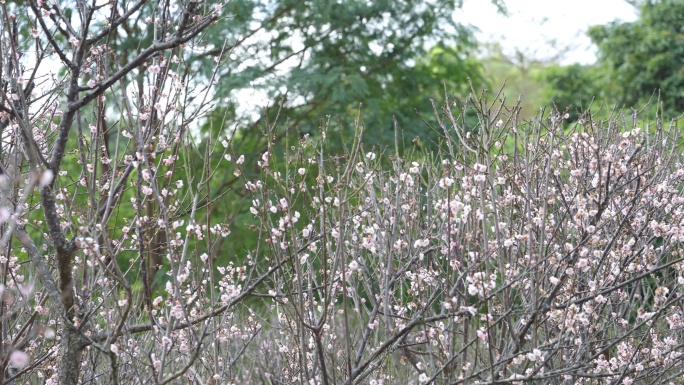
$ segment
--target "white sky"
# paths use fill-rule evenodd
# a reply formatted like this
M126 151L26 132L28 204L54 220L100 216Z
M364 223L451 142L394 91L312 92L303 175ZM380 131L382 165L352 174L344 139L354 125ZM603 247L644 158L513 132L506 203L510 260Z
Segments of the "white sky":
M562 64L578 63L587 64L595 62L595 50L585 32L590 26L605 24L617 19L630 22L637 18L636 9L623 0L504 0L509 13L508 17L501 16L489 0L466 0L463 8L454 15L455 21L476 26L481 32L476 35L481 42L492 42L499 41L507 54L514 53L516 49L535 59L549 59L559 50L553 47L552 42L556 42L557 47L564 49L566 53L561 60Z

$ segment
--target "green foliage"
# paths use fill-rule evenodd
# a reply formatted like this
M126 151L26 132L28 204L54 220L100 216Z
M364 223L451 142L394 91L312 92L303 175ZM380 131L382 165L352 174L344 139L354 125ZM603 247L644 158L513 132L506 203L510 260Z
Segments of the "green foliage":
M612 84L611 95L617 101L630 107L637 107L652 95L660 96L665 114L671 116L680 114L684 109L684 33L681 28L684 21L684 0L670 0L654 1L643 2L641 9L641 18L635 22L625 23L614 22L607 25L594 27L589 31L589 35L599 48L599 64Z
M431 110L428 98L443 94L445 82L451 90L464 88L469 77L478 85L482 84L481 68L472 58L474 43L469 29L455 23L450 16L459 4L445 0L434 0L426 3L413 0L368 2L350 1L340 3L313 0L307 1L240 2L231 4L224 11L230 16L219 23L219 32L209 37L208 52L212 55L220 55L225 40L230 47L230 58L222 61L216 70L222 81L217 85L216 97L224 101L221 106L238 103L239 89L260 89L281 104L280 118L298 131L305 133L316 133L320 127L319 117L330 114L345 138L349 136L352 122L344 120L362 102L372 113L365 115L365 122L369 128L369 143L387 146L394 143L392 116L396 115L400 124L410 131L407 136L424 136L424 141L429 141L430 134L414 127L421 119L413 112L414 108ZM210 77L215 66L202 66L205 76ZM438 47L427 50L437 40ZM251 130L250 134L259 135L259 130ZM251 34L252 39L242 39Z
M445 92L463 97L471 93L470 83L476 91L487 85L484 75L484 69L480 61L472 57L474 44L452 47L440 44L433 48L410 69L385 85L383 94L369 100L364 117L366 125L370 128L366 136L366 143L370 145L385 146L393 146L394 136L393 118L396 118L401 137L400 149L410 148L416 143L426 146L426 149L436 149L444 134L439 129L434 115L431 99L438 105L445 96Z
M591 66L585 66L578 64L574 64L567 66L554 65L543 69L540 75L540 79L546 84L544 98L546 102L552 101L559 111L563 111L568 110L574 120L582 113L592 105L601 104L605 96L606 84L603 74L598 68Z
M543 85L539 80L538 75L544 64L526 57L521 52L514 57L510 57L503 53L502 48L496 43L487 48L491 51L482 60L487 81L490 86L491 93L496 92L505 84L502 95L509 105L515 105L516 101L520 100L520 118L528 119L538 115L539 107L547 102L542 96Z

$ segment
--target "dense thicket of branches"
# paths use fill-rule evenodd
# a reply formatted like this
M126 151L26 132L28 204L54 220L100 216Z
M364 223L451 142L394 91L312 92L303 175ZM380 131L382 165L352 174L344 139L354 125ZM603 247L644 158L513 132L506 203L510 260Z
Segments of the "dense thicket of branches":
M400 154L399 126L394 151L365 147L362 113L357 116L353 139L341 154L329 122L323 122L320 136L280 136L279 120L262 126L265 150L253 155L242 148L240 132L205 133L197 128L212 97L211 82L202 87L185 77L206 33L221 17L222 8L191 2L167 3L145 22L154 38L124 62L109 44L124 21L149 4L143 1L116 5L80 2L70 17L51 2L27 1L27 14L14 13L1 3L0 171L1 383L93 384L98 383L292 383L327 384L438 383L591 383L682 383L682 309L684 218L683 175L677 127L616 116L596 122L590 116L570 125L565 114L545 113L529 123L518 121L518 108L486 95L461 102L450 97L434 109L433 129L443 134L439 153ZM227 181L249 199L240 223L216 218L226 207L225 195L214 193L215 181ZM220 255L221 244L242 242L230 233L238 228L251 239L233 255ZM31 38L21 36L30 25Z

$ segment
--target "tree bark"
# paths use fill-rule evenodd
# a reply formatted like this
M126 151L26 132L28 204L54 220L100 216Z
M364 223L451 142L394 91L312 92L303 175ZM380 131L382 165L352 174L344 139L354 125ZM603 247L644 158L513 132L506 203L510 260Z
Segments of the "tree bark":
M59 359L58 374L59 384L66 385L75 385L79 384L80 370L82 359L82 354L84 349L87 345L87 343L78 330L72 327L63 328L60 344Z

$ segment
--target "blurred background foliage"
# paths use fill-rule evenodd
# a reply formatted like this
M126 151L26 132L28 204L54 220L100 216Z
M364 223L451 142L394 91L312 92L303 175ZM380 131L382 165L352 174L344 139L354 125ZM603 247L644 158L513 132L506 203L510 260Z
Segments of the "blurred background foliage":
M684 0L633 1L640 11L639 20L593 27L587 32L599 50L595 65L560 64L560 58L540 60L521 51L508 56L497 42L477 42L472 28L455 22L452 16L463 1L444 0L342 1L316 0L232 0L223 7L223 16L204 38L206 45L186 58L186 69L178 75L188 87L204 87L215 77L211 107L193 129L195 155L183 154L186 166L175 169L173 173L186 173L201 169L200 163L211 164L217 175L205 186L208 198L216 200L209 219L210 223L229 222L232 233L225 241L205 248L222 264L253 249L257 241L248 236L253 217L249 212L249 197L237 175L235 162L227 163L208 155L220 139L226 138L234 158L244 153L246 161L238 169L250 181L258 178L257 160L268 150L282 158L283 172L294 173L294 165L312 153L288 164L281 156L304 135L318 137L324 128L333 139L326 150L331 157L343 153L359 123L365 125L365 148L394 151L395 123L399 134L399 152L420 158L432 157L439 153L443 134L433 113L432 99L439 110L446 91L462 100L486 87L493 96L505 81L504 96L511 107L521 98L521 118L530 119L554 107L571 113L573 121L589 106L594 112L605 106L639 108L654 95L659 96L662 116L677 117L684 109ZM153 40L146 18L155 18L157 10L148 5L124 23L125 34L110 37L117 59L108 63L113 71ZM469 130L476 132L479 123L464 109L459 111ZM505 0L492 0L501 14L506 14ZM18 13L26 5L19 1L6 5ZM120 136L113 127L107 144L112 145ZM135 81L142 91L144 71L139 71ZM72 163L68 167L80 171L80 166ZM317 176L308 174L310 185ZM129 6L125 0L117 6Z
M587 33L598 49L597 63L587 66L575 65L563 66L551 65L544 69L541 79L546 99L553 99L561 110L567 106L574 110L586 109L593 99L592 110L596 110L600 105L605 104L640 110L650 101L650 105L657 108L660 117L667 120L677 118L684 110L684 0L637 0L629 2L639 9L639 18L632 22L615 22L590 28Z
M326 150L332 155L341 154L353 136L360 107L366 147L393 151L395 117L399 136L399 149L418 157L439 151L441 135L430 100L440 107L446 91L465 101L471 92L487 88L492 96L505 81L504 95L511 107L521 98L521 116L526 119L538 117L543 108L569 111L574 119L587 109L609 111L611 106L639 108L658 89L662 90L662 105L667 116L673 117L684 109L684 63L682 31L684 27L684 0L648 1L640 3L641 19L630 23L616 23L592 28L588 33L598 48L598 61L592 65L560 65L560 59L541 60L521 52L506 56L499 44L475 41L473 29L454 22L451 16L462 2L449 0L358 1L294 0L263 1L241 0L228 3L222 20L207 38L207 47L194 64L207 81L215 75L218 79L214 94L214 106L201 128L198 150L206 153L207 138L231 137L231 151L247 156L241 171L250 179L257 179L259 157L269 148L281 158L287 148L304 135L317 136L324 128L333 139ZM212 222L227 220L234 225L230 239L213 252L219 259L229 259L253 249L256 241L248 237L243 229L253 221L246 192L231 169L227 169L211 182L210 194L223 202L213 212ZM122 49L135 50L139 40L122 39ZM474 131L479 123L462 110L467 125ZM212 162L217 167L226 167L216 159L192 158L194 162ZM278 128L270 139L265 133L273 124ZM505 13L505 1L494 0L500 11ZM267 108L257 109L264 99L270 101ZM131 31L140 27L140 22L130 22Z

